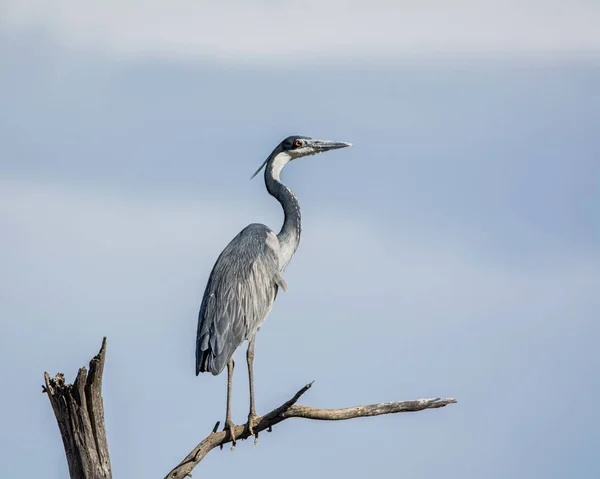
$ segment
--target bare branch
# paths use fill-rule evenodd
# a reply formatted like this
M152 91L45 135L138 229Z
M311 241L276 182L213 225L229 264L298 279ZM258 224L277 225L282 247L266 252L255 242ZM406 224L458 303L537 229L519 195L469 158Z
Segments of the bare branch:
M256 433L271 429L271 427L289 418L301 418L317 420L344 420L362 417L367 417L404 412L415 412L427 409L439 408L458 402L453 398L441 399L437 398L408 401L383 403L340 409L323 409L306 406L300 406L295 404L302 395L310 389L312 382L303 387L287 402L265 415L257 418L257 424L254 429ZM214 431L195 447L182 462L166 475L165 479L184 479L208 453L215 448L231 442L231 438L228 431ZM251 436L246 425L236 425L233 429L236 440L245 439Z
M110 479L112 475L104 423L103 399L101 393L103 372L106 353L106 338L103 338L102 345L98 354L89 363L89 375L85 368L80 368L73 384L65 384L64 374L59 373L53 378L46 372L44 373L45 385L43 392L47 393L55 415L63 441L69 469L70 477L74 479Z
M64 374L59 373L52 379L48 373L44 373L45 384L42 388L43 392L47 393L57 421L63 442L71 479L111 479L112 475L104 422L104 412L102 394L102 379L106 354L106 338L104 338L99 352L89 363L89 374L85 368L80 368L73 384L65 384ZM405 412L413 412L443 407L457 402L454 398L441 399L436 398L397 402L383 403L339 409L323 409L295 404L312 387L311 383L301 388L292 398L270 412L257 418L254 428L256 434L266 430L271 432L273 426L289 418L300 418L316 420L344 420ZM165 479L183 479L191 475L191 471L197 466L212 449L222 446L233 441L229 429L218 432L219 422L217 422L211 433L190 452L184 460L167 475ZM237 440L252 437L247 424L233 426L232 431Z

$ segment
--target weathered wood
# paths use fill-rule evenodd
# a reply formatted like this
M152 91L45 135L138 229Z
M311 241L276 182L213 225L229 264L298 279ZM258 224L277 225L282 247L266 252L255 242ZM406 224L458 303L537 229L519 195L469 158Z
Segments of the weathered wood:
M47 393L56 418L63 442L71 479L111 479L112 475L104 422L104 414L102 394L102 378L106 353L106 338L103 338L102 345L98 354L90 361L88 374L85 367L80 368L73 384L65 384L64 374L59 373L53 378L46 372L44 373L45 383L44 392Z
M73 384L65 384L64 374L59 373L53 378L46 372L44 373L45 383L43 390L47 393L56 418L63 442L71 479L111 479L112 475L104 422L104 412L102 394L102 379L106 354L106 338L104 338L98 354L89 363L89 374L85 368L80 368ZM257 417L254 429L257 438L259 433L265 430L271 431L273 426L289 418L302 418L316 420L344 420L405 412L413 412L443 407L458 402L453 398L420 399L412 401L382 403L341 409L324 409L295 405L301 396L310 389L312 383L303 387L288 401L263 416ZM169 472L165 479L183 479L191 475L191 471L197 466L212 449L233 442L229 430L218 431L218 421L211 433L195 447L179 465ZM232 432L237 440L247 439L252 436L246 424L233 426Z
M292 398L282 405L265 415L257 418L254 430L257 433L270 429L275 425L285 420L293 417L317 420L344 420L362 417L367 417L404 412L414 412L429 409L439 408L458 402L453 398L441 399L437 398L398 402L381 403L377 404L340 409L324 409L294 405L299 399L312 386L311 382L298 391ZM182 462L167 474L166 479L183 479L187 476L191 476L191 472L206 455L213 449L233 441L228 430L217 432L218 422L212 433L199 443L187 456ZM233 432L237 440L247 439L251 435L247 425L237 425L233 427Z

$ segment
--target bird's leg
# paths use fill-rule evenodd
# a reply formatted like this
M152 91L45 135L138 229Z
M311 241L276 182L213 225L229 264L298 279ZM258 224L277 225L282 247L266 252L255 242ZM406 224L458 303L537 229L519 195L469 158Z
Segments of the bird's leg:
M231 436L232 444L231 450L234 451L236 444L236 437L235 437L233 425L231 417L231 412L232 380L234 367L235 363L231 358L227 365L228 378L227 393L227 405L225 425L224 430L228 430Z
M254 389L253 367L254 353L254 345L255 337L249 340L249 345L247 351L247 360L249 380L250 402L250 409L248 417L248 425L249 431L251 435L255 435L255 445L258 441L258 433L255 434L254 431L256 416L255 406Z

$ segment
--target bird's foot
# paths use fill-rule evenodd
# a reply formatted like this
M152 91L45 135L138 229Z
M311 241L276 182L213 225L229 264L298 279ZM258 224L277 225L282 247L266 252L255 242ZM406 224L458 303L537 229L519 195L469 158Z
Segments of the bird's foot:
M236 445L236 437L234 431L234 425L231 420L227 421L226 420L225 426L223 430L224 430L228 431L231 439L232 445L230 450L234 452Z
M257 420L257 418L256 414L250 413L248 416L248 427L250 434L255 436L254 442L255 446L258 442L258 432L255 433L254 430L257 424L256 418Z

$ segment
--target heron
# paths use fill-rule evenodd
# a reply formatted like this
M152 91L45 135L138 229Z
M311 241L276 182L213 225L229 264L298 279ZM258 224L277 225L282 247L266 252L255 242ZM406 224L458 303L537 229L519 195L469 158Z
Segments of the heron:
M244 341L248 341L246 356L248 370L250 405L247 424L250 434L258 438L254 431L256 419L253 369L255 336L271 310L280 288L287 292L287 286L282 274L298 248L301 232L301 214L298 200L289 188L280 181L280 174L285 165L296 159L332 150L351 146L351 143L321 140L295 135L286 138L277 146L251 177L251 180L265 167L264 178L267 192L278 200L283 209L284 221L278 235L263 224L254 223L247 226L226 246L217 259L209 276L199 311L196 344L196 377L202 372L209 372L216 377L227 367L227 404L224 430L229 430L233 449L236 443L231 416L231 404L234 363L233 354Z

